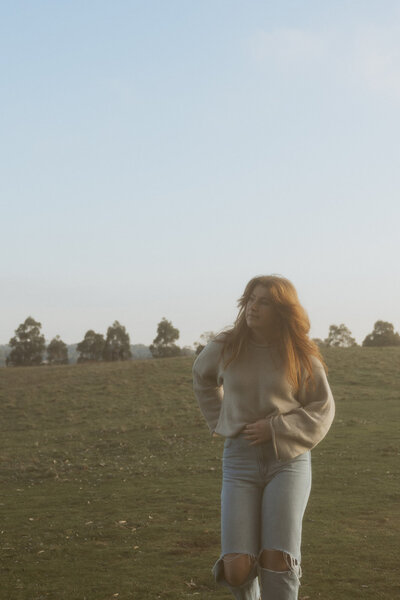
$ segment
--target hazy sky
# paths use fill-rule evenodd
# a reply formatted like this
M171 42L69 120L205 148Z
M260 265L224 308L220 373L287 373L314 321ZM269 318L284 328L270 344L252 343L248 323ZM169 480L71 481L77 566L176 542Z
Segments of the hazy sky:
M180 330L179 345L192 345L204 331L216 331L232 323L237 313L237 301L249 279L257 274L280 274L292 280L310 317L312 337L327 337L330 324L346 323L360 344L378 319L390 321L400 330L400 2L393 0L314 1L262 0L22 1L10 0L0 3L0 159L1 243L0 343L6 343L29 314L41 322L47 341L58 333L68 344L80 341L89 328L103 333L116 318L127 327L132 343L151 344L162 316Z

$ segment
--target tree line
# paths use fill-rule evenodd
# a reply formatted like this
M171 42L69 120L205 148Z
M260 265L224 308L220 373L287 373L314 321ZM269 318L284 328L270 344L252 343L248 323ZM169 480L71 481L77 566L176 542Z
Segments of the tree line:
M400 334L394 331L394 326L389 322L379 320L375 322L373 331L365 337L361 346L400 346ZM324 339L318 338L312 338L321 348L326 347L347 347L358 346L350 331L344 323L339 325L330 325L329 330L328 337ZM204 347L216 334L213 332L206 332L200 336L201 342L196 344L196 354L199 354Z
M68 346L57 334L46 347L45 337L41 332L41 323L29 316L15 331L15 335L9 340L10 351L6 359L6 366L37 366L42 364L57 365L68 364ZM82 341L77 344L78 363L98 361L122 361L131 359L132 355L130 347L130 337L125 328L119 321L115 321L107 330L106 336L91 329L87 331ZM179 331L164 317L158 325L156 336L149 348L153 358L182 355L185 351L174 343L179 337Z
M395 331L392 323L381 320L375 322L373 331L365 337L361 345L362 347L375 346L400 346L400 334ZM323 340L316 338L313 339L320 347L347 347L358 346L349 329L343 324L338 325L330 325L328 337Z
M15 331L15 336L10 339L9 344L11 350L6 359L6 366L32 366L44 364L55 365L68 364L68 348L66 343L57 335L46 345L44 336L41 332L41 323L36 321L30 315ZM87 331L82 341L77 344L78 363L98 361L122 361L131 359L130 338L125 327L116 320L107 330L106 336L91 329ZM164 317L157 325L157 334L149 348L153 358L159 358L185 355L189 353L175 344L180 335L179 331ZM394 327L391 323L380 320L374 324L374 330L363 339L362 346L400 346L400 334L394 331ZM346 325L330 325L328 337L323 340L319 338L312 338L321 347L350 347L358 345ZM199 354L207 342L216 335L212 332L206 332L200 336L200 342L195 343L195 355Z

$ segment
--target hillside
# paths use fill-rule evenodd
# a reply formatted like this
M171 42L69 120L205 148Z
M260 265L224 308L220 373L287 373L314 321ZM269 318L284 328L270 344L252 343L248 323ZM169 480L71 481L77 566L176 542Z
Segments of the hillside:
M215 586L209 570L219 554L219 512L222 439L212 439L193 397L191 371L193 358L179 357L170 359L51 367L2 369L0 380L0 409L1 437L0 486L2 566L1 600L87 600L226 599L226 592ZM400 525L399 498L400 348L357 348L324 350L337 409L335 421L327 437L312 451L313 486L304 521L303 548L303 574L300 598L391 600L399 594L397 549Z

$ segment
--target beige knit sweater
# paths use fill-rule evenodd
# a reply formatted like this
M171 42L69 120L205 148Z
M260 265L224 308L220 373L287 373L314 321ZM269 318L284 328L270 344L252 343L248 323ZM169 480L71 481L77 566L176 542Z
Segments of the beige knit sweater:
M275 345L258 345L250 341L246 353L237 361L232 361L225 370L219 357L222 348L222 344L212 340L205 347L195 360L193 367L193 378L194 392L201 410L211 431L225 437L235 437L245 426L262 418L267 418L270 424L274 451L278 460L287 460L295 457L316 446L328 432L334 418L335 408L333 396L322 363L315 357L311 357L315 382L315 387L310 384L306 392L304 371L300 388L297 395L285 377L283 365Z

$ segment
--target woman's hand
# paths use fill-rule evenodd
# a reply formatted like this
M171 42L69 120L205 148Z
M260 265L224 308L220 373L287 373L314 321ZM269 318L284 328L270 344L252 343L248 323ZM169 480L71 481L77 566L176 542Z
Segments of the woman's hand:
M253 423L246 425L243 430L246 439L251 441L250 445L255 445L268 442L272 437L269 420L265 419L261 419Z

